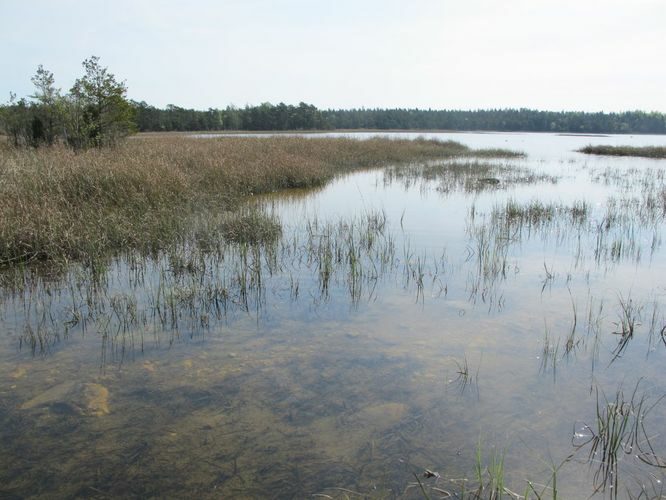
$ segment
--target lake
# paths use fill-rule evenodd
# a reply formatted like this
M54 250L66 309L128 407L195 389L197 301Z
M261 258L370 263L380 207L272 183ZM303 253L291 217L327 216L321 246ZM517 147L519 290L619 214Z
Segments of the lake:
M659 498L666 478L666 382L662 374L666 356L666 258L662 242L666 213L666 160L586 156L574 150L589 144L666 145L666 136L571 136L550 134L438 133L381 133L385 136L455 140L474 148L504 148L525 152L523 159L454 160L365 171L343 176L320 189L281 192L248 200L248 209L260 210L282 222L279 240L212 248L203 241L187 241L155 256L121 256L93 269L77 264L58 270L29 269L7 273L0 288L0 433L3 445L0 472L0 497L409 498L491 498L494 491L533 497L588 498ZM374 134L354 133L340 135L364 138Z

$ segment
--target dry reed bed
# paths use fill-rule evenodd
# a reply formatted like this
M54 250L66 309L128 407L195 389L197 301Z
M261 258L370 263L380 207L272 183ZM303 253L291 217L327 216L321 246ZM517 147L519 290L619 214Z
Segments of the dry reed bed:
M644 157L649 158L662 159L666 158L666 147L662 146L645 146L641 147L601 145L595 146L589 145L578 150L581 153L597 155Z
M31 150L15 150L0 144L0 264L5 266L35 260L89 259L111 252L132 249L152 251L183 235L189 215L213 210L235 210L245 196L276 190L321 185L336 175L356 169L459 156L512 154L500 151L473 152L461 144L418 139L414 141L379 138L368 139L283 137L198 139L183 137L138 137L114 149L88 150L77 154L61 146Z

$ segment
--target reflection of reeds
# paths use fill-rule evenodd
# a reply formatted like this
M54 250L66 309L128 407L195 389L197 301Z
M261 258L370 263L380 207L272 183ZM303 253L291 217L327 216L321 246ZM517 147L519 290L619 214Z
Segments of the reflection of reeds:
M315 283L317 288L306 293L315 304L329 300L331 292L346 295L354 306L365 297L370 301L376 292L377 283L386 275L397 271L399 262L396 257L394 237L389 231L385 212L370 211L360 216L325 222L313 217L286 233L276 219L257 209L222 215L217 232L210 231L212 220L207 218L207 238L184 239L152 257L130 254L124 259L88 267L78 266L49 282L40 277L17 279L14 291L3 289L4 295L24 297L23 321L24 327L19 343L36 353L45 353L54 344L74 331L99 335L102 340L104 361L121 360L133 352L143 351L148 340L143 336L152 329L156 344L161 343L162 332L169 332L166 339L170 344L177 338L202 336L212 326L227 319L230 311L244 311L258 316L265 310L268 286L288 289L291 299L297 300L304 285ZM425 256L415 262L407 261L404 265L406 276L415 276L412 284L417 290L417 297L423 297L426 260ZM119 284L108 279L115 274L127 281ZM191 225L196 232L198 221Z
M448 193L458 191L474 193L484 191L505 189L509 186L516 185L527 185L539 183L556 183L558 178L544 174L539 174L514 162L482 161L478 159L465 160L457 159L449 161L428 163L424 165L415 164L385 169L384 174L384 184L387 185L398 182L407 188L420 183L422 191L432 187L441 193ZM499 158L506 156L509 152L498 150L493 152Z
M287 246L305 250L305 256L300 258L316 270L322 299L326 300L329 296L329 290L334 280L344 280L353 303L357 304L362 297L364 291L367 287L371 293L380 277L395 267L395 243L393 237L387 230L386 213L380 212L369 212L358 218L333 222L324 222L314 219L307 222L306 227L305 241L303 245L298 244L299 235L294 235L294 242Z
M554 382L556 380L559 345L559 341L554 341L549 333L548 327L546 324L540 363L540 372L545 373L550 369L552 372Z
M617 329L613 333L619 336L619 343L613 351L613 357L611 363L621 356L628 345L629 341L633 338L635 330L640 324L640 315L643 308L641 305L636 305L630 296L625 300L620 294L619 299L620 308L619 321L615 324Z
M594 427L584 425L585 433L575 433L572 442L577 450L589 447L588 461L595 470L594 479L595 493L609 488L611 498L616 498L618 494L619 474L619 464L623 455L635 457L647 465L662 468L666 467L666 461L656 454L651 442L654 436L649 435L645 427L645 421L648 414L665 396L660 397L654 404L648 406L647 396L643 394L638 398L639 380L630 396L627 400L621 387L617 390L613 399L609 401L604 393L596 389L596 417ZM589 437L580 441L587 432Z
M580 344L580 340L576 338L576 332L578 319L577 316L577 307L572 294L570 288L568 288L570 298L572 304L573 316L571 329L567 337L565 344L565 354L568 355Z
M653 255L661 245L659 222L663 220L663 216L646 210L644 205L638 201L610 198L602 217L583 199L567 205L559 203L545 203L539 200L532 200L525 202L509 199L503 203L495 205L489 213L480 213L473 204L468 212L467 231L470 238L469 255L475 257L479 265L472 287L472 295L476 296L481 291L490 289L505 278L508 265L506 258L512 246L517 246L526 240L537 237L559 246L572 244L577 268L582 266L586 257L593 257L596 264L606 266L628 259L638 263L645 254ZM542 291L552 282L552 275L546 267L546 277L542 284Z
M456 371L457 375L456 379L453 381L456 385L460 394L464 394L468 389L472 389L478 398L480 395L478 382L479 378L480 365L480 361L474 373L471 372L466 354L463 358L462 363L456 360L455 362L457 369Z
M600 341L600 336L602 328L603 312L604 304L603 300L599 300L597 305L592 295L589 298L587 316L587 339L593 334L591 354L591 370L594 375L594 373L599 353Z
M569 206L558 204L545 204L537 200L524 203L509 198L505 204L495 206L489 214L479 214L474 205L470 208L467 223L467 233L470 239L468 247L468 260L475 262L475 272L470 275L468 288L472 299L479 297L485 302L492 304L501 302L498 286L506 279L508 273L512 268L509 259L511 249L533 235L541 235L545 238L553 233L558 235L558 240L565 239L562 235L570 231L580 233L585 226L591 209L585 201L576 202ZM554 276L545 267L547 276L542 285L542 292Z

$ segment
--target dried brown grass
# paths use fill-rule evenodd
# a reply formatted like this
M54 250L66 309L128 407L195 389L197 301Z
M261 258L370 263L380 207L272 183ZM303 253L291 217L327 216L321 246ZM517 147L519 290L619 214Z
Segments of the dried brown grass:
M598 155L615 156L621 156L642 157L660 159L666 158L666 147L662 146L645 146L641 147L623 146L597 145L597 146L589 145L578 150L581 153Z
M96 149L75 153L61 146L31 150L14 150L4 143L0 147L0 265L9 265L30 260L83 259L129 249L155 250L182 235L189 215L208 210L235 210L246 196L287 188L300 188L321 185L336 175L356 169L473 154L464 145L425 140L410 140L283 137L196 139L185 137L136 137L113 149Z

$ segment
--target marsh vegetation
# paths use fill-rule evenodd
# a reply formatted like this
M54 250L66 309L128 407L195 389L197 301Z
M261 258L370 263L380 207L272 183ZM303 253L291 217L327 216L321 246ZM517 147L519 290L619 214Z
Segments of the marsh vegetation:
M666 358L662 233L666 212L664 169L655 162L610 163L566 154L588 139L548 136L559 149L552 158L529 142L529 136L475 138L486 145L479 150L444 141L336 138L133 138L115 151L3 150L4 242L26 241L20 247L4 245L0 317L5 335L0 339L0 427L4 449L0 493L21 496L315 497L321 498L663 498L666 439L661 369ZM499 140L526 139L527 156L496 150Z
M321 186L337 175L372 167L454 157L470 157L478 154L491 155L514 154L506 151L473 151L459 143L428 140L393 140L378 138L360 141L342 138L312 140L294 137L256 138L239 137L200 141L182 138L136 138L111 149L93 149L77 152L61 146L36 149L15 149L3 144L0 159L0 196L3 202L0 208L0 266L39 260L94 259L110 252L128 250L157 251L176 238L187 239L192 218L234 211L250 196L280 190ZM222 217L223 225L229 226L228 218ZM206 232L214 232L217 228L207 227Z
M590 145L580 149L579 152L587 154L614 156L621 156L640 157L661 159L666 158L666 147L654 146L633 147L629 146L609 146L605 145L595 146Z

